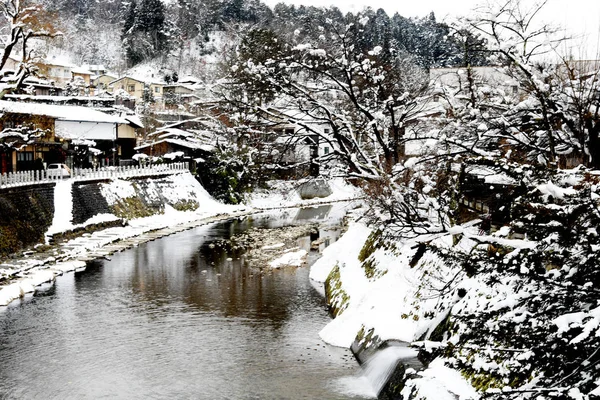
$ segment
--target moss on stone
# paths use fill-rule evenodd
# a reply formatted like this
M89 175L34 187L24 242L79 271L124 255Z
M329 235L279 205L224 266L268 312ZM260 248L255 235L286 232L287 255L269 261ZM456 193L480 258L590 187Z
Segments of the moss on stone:
M325 283L325 288L326 298L332 314L335 317L342 314L342 313L348 306L350 298L342 288L342 284L339 265L336 265L330 273Z
M451 319L451 315L449 313L444 320L439 324L435 328L430 335L429 340L439 342L443 341L446 333L450 332L454 324Z
M507 385L503 381L503 379L496 376L492 374L486 373L467 371L469 370L464 370L460 372L470 383L476 390L480 392L484 392L490 389L495 389L502 388Z
M196 211L199 207L199 206L198 202L191 200L181 200L171 206L178 211Z
M380 247L379 239L381 238L382 233L379 229L370 234L362 248L358 256L359 261L364 262Z
M359 261L361 261L361 267L365 272L365 276L369 279L377 279L383 276L387 273L387 270L382 270L378 268L378 262L373 258L373 254L379 249L382 248L388 251L396 247L384 239L380 230L378 230L371 233L362 248L358 256Z
M111 206L112 213L120 218L127 219L139 218L151 216L163 212L163 209L159 209L147 206L138 196L134 197L130 197L119 200Z

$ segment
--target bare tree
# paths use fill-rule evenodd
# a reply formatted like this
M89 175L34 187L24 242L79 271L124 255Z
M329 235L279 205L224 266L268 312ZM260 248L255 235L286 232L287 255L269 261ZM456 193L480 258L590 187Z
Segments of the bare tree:
M282 120L298 126L304 134L319 136L322 141L329 143L333 151L332 155L340 158L348 168L348 176L374 180L384 175L402 158L402 142L407 121L417 116L424 106L428 87L427 75L407 59L398 55L390 62L382 57L382 47L378 46L367 52L361 52L355 44L363 31L359 16L356 20L345 25L328 20L312 22L323 33L317 40L298 31L291 44L281 43L281 39L272 34L261 36L262 41L257 48L272 47L278 49L262 57L250 53L240 58L230 67L232 71L228 84L228 93L236 93L250 87L254 89L244 101L246 106L250 105L265 118ZM269 93L270 102L265 102L264 91ZM318 125L326 127L327 133L322 129L315 129Z
M0 14L2 21L0 30L3 34L4 40L0 58L0 70L4 70L10 56L18 53L21 60L13 80L10 84L3 85L0 89L0 98L22 86L25 79L35 71L35 67L32 61L34 57L33 50L29 49L30 40L38 38L52 38L62 35L54 26L55 20L54 16L44 10L42 6L26 0L1 0L0 5Z

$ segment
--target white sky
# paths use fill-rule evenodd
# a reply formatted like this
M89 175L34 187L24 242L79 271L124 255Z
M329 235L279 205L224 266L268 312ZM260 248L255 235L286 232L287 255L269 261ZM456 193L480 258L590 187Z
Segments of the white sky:
M382 7L391 16L396 12L405 17L423 17L433 11L439 21L457 16L469 14L472 9L482 2L477 0L350 0L262 0L271 7L278 3L282 2L290 4L320 7L334 5L344 12L350 11L355 12L361 10L368 5L375 10ZM600 54L600 44L598 40L600 28L600 0L549 0L541 17L546 21L564 27L569 34L585 38L585 45L588 54ZM523 0L524 4L530 3L534 0ZM574 54L574 58L580 58L578 54Z

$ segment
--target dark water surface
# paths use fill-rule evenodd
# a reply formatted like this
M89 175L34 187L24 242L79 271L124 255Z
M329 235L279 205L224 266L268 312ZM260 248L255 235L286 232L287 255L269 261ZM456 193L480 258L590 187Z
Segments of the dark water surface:
M116 255L109 261L91 262L84 272L63 275L47 290L0 311L0 398L15 399L347 399L336 387L335 380L355 373L360 369L348 351L324 345L317 333L330 321L323 298L309 280L307 267L286 269L261 274L244 266L244 255L228 253L210 245L214 241L253 226L281 226L293 221L329 218L331 209L314 209L217 224L199 228L154 241ZM340 232L330 227L321 231L326 243L335 241Z

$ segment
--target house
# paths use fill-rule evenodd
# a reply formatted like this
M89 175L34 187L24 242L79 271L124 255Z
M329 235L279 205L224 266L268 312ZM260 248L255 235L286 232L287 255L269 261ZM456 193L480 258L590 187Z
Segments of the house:
M62 88L56 87L54 83L34 76L28 76L23 82L22 86L13 92L18 94L18 93L37 96L38 95L43 96L47 96L59 94L62 92ZM0 81L5 86L16 85L17 81L15 74L12 70L5 70Z
M103 65L84 65L81 67L86 70L91 72L93 76L99 76L106 75L108 71L106 67Z
M147 81L128 76L124 76L113 81L108 84L108 88L114 93L119 90L123 90L133 97L137 100L143 100L145 87L146 87L155 100L158 101L162 100L163 96L163 87L166 85L162 82L156 81Z
M3 72L9 70L16 72L18 69L21 62L21 60L11 55L10 54L6 61L3 70Z
M319 175L318 166L315 162L318 158L320 166L331 167L336 164L335 156L336 150L334 142L329 140L332 133L330 124L308 117L302 112L295 110L270 110L271 115L270 119L276 124L267 127L267 132L274 134L274 140L277 149L280 153L279 160L285 164L301 164L310 165L310 174L314 176ZM281 118L277 118L277 114L281 114Z
M136 152L135 148L137 144L139 130L144 128L144 125L138 116L132 113L125 113L123 112L118 115L129 123L125 124L120 124L118 128L117 141L117 153L119 160L131 160Z
M470 77L480 86L484 85L490 88L502 89L505 95L510 96L518 97L520 93L519 81L507 74L501 67L487 66L481 67L470 67L471 75L469 75L469 71L466 67L450 68L431 68L429 72L431 80L436 87L450 89L454 91L453 95L467 94L467 90Z
M0 173L5 173L23 170L33 170L35 160L39 158L49 163L64 162L64 151L61 143L55 136L55 118L44 114L34 114L13 108L4 101L0 101L0 110L1 114L0 119ZM33 143L26 134L28 130L32 131Z
M90 86L91 82L91 78L94 74L92 72L84 68L80 67L76 67L71 69L72 76L72 80L76 80L77 78L81 78L85 84L86 86Z
M0 100L0 123L2 130L1 142L13 144L9 147L4 146L6 151L2 154L2 172L32 169L33 161L39 158L46 163L64 162L71 166L104 165L114 165L118 164L119 139L124 139L124 143L131 143L131 133L128 127L137 125L129 120L94 110L86 107L17 102ZM29 139L18 132L24 128L36 132L39 137ZM124 136L118 134L121 129Z
M59 60L43 60L35 63L38 68L38 74L48 80L54 82L56 86L64 86L68 82L70 82L73 78L72 69L73 71L74 66L67 62Z
M98 94L101 92L107 92L111 93L113 91L109 88L109 84L117 80L116 76L108 74L102 74L100 75L96 75L91 78L91 86L95 89L95 93Z
M141 145L135 148L135 150L148 156L159 157L185 157L195 159L200 158L215 150L215 146L208 142L207 137L198 132L194 132L172 127L166 127L158 130L149 135L147 143Z
M174 84L170 84L163 87L163 97L165 106L170 107L176 107L179 105L188 105L195 101L201 100L200 98L195 92L194 88L190 86L178 83Z

